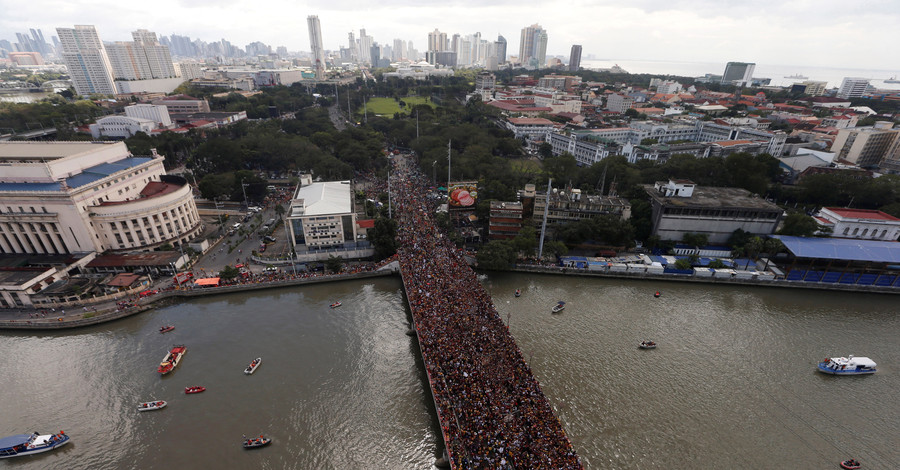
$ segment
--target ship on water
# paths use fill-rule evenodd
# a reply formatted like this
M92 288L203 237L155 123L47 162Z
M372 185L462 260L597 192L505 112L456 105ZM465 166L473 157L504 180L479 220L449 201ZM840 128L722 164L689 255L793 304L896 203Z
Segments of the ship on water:
M794 74L796 75L792 75L784 76L784 78L791 79L799 79L804 80L810 78L801 74Z

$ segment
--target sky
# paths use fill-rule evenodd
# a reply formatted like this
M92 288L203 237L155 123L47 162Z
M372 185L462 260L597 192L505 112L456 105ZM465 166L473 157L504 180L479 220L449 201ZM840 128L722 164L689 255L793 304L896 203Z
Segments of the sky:
M291 51L310 51L306 17L314 14L320 18L324 47L333 51L348 44L347 33L363 28L380 44L392 45L395 38L411 40L418 51L425 53L428 32L435 30L464 35L480 32L483 38L494 40L501 33L508 41L508 55L518 55L521 28L537 23L548 32L548 55L568 56L572 44L582 44L584 58L713 62L743 61L756 63L900 71L900 5L894 0L652 0L586 0L548 1L496 0L489 2L466 0L300 0L269 0L262 2L231 0L157 0L153 2L124 2L120 0L32 0L0 0L0 38L16 42L15 33L40 28L49 43L57 28L83 24L95 25L103 41L129 41L135 29L147 29L161 35L179 34L211 42L224 38L240 48L256 40L274 47L285 46Z

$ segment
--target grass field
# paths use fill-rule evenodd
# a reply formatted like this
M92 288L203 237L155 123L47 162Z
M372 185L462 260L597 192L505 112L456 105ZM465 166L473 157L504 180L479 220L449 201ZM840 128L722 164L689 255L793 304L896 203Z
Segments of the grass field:
M401 108L398 101L392 98L371 98L367 104L367 111L376 115L380 115L393 116L394 113L409 114L411 107L420 104L426 104L433 107L435 106L428 98L424 97L413 96L404 98L402 100L406 106ZM359 108L358 113L363 113L365 109Z

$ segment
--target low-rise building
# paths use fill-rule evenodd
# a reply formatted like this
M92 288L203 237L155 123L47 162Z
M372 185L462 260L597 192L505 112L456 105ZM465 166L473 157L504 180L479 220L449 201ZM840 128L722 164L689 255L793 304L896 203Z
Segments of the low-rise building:
M492 239L510 239L515 238L522 227L524 219L523 210L523 204L519 202L490 201L489 236Z
M607 110L622 114L629 109L633 108L635 103L635 99L629 96L616 93L608 95L606 105Z
M831 237L889 241L897 241L900 236L900 219L878 210L873 210L827 207L822 209L814 216L820 227L830 229Z
M350 181L339 181L312 183L307 179L308 184L299 185L291 202L287 217L289 232L292 244L297 251L316 250L340 247L347 243L354 243L357 237L356 213L353 209L353 197Z
M715 244L725 243L735 230L740 229L753 234L765 235L773 233L777 227L783 212L778 206L755 195L744 189L724 187L700 187L688 180L659 181L654 185L643 185L651 200L653 229L652 234L667 240L681 240L685 233L707 234L709 242Z
M547 193L533 192L520 193L523 204L533 205L532 217L536 227L542 226L545 209L547 207L547 225L548 231L552 231L554 227L560 224L598 217L604 215L613 215L628 221L631 215L631 205L628 200L614 195L605 196L599 195L584 195L580 189L564 189L551 191L548 199ZM532 201L524 201L531 194Z
M140 132L150 135L153 130L157 128L157 123L152 120L134 117L122 116L109 116L103 118L97 119L96 123L90 124L89 128L93 138L108 137L125 139L133 136Z
M515 134L515 138L520 139L546 141L554 128L554 122L547 119L541 118L510 118L507 122L507 128Z

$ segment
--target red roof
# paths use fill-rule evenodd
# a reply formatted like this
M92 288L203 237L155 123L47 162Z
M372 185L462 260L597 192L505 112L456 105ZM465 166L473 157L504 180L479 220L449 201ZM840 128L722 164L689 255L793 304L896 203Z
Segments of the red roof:
M827 209L845 218L850 218L865 219L878 220L895 221L900 222L900 219L878 210L853 209L828 207Z
M357 225L361 228L366 229L370 228L374 228L374 219L367 219L363 220L357 220Z

